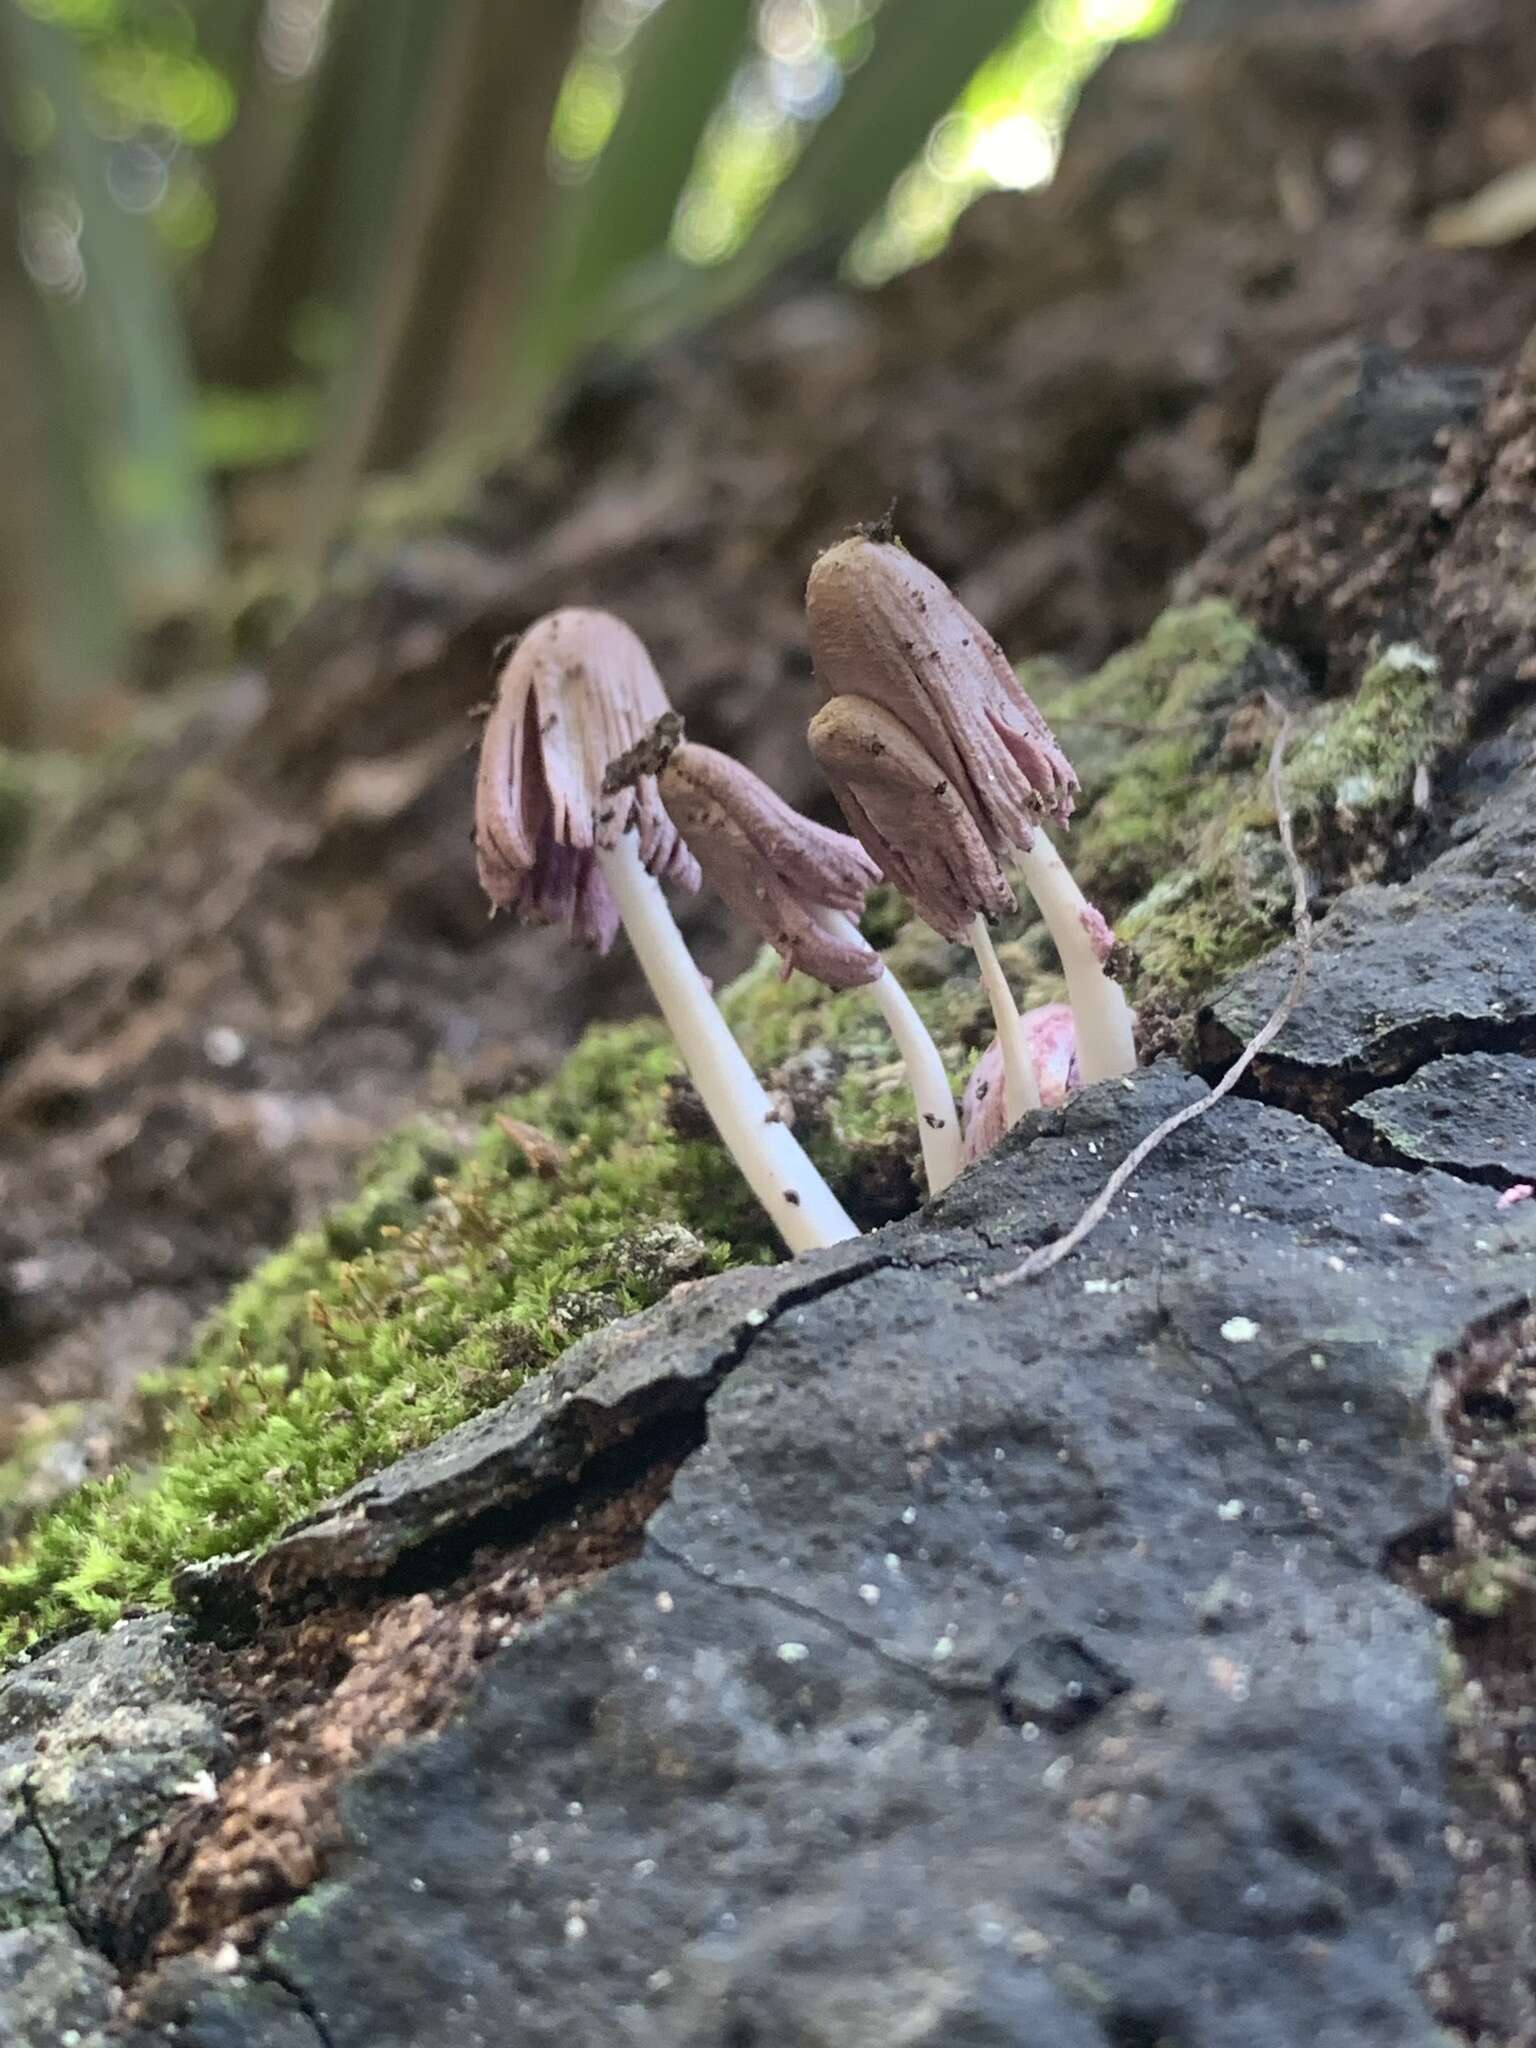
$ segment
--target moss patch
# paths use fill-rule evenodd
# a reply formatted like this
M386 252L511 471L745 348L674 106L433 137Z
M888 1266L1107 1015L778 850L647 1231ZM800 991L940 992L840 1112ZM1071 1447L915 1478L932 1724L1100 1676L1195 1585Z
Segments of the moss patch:
M187 1367L145 1383L138 1435L155 1463L88 1484L37 1521L0 1571L0 1651L83 1621L106 1625L134 1605L166 1603L178 1565L256 1544L360 1477L508 1395L593 1326L653 1303L678 1282L737 1263L773 1258L778 1243L723 1151L676 1114L677 1060L660 1027L646 1022L591 1031L551 1084L501 1105L466 1155L445 1133L424 1127L395 1138L378 1156L356 1201L264 1263L206 1329ZM865 1223L912 1205L915 1149L909 1106L874 1006L866 996L827 997L800 976L785 985L767 958L724 998L750 1058L789 1092L806 1146Z
M354 1203L265 1263L207 1328L187 1366L144 1389L141 1440L156 1462L85 1487L35 1522L0 1572L0 1650L60 1627L110 1621L135 1603L165 1603L178 1565L257 1544L357 1479L509 1394L593 1324L651 1304L681 1278L775 1255L776 1242L719 1146L699 1128L661 1028L647 1023L592 1031L551 1083L502 1106L467 1151L454 1135L422 1127L385 1147ZM1084 885L1142 953L1142 987L1192 1003L1284 930L1289 897L1264 782L1265 724L1253 711L1264 688L1297 685L1285 663L1223 605L1170 612L1144 642L1081 683L1043 672L1030 678L1081 770L1085 795L1066 849ZM862 1225L910 1208L918 1188L910 1101L892 1046L867 993L832 995L766 957L721 998L750 1060L793 1106L798 1134ZM1408 803L1415 769L1438 745L1441 700L1423 658L1392 649L1349 702L1315 708L1291 759L1299 819L1336 864L1368 850ZM906 917L899 899L879 891L867 921L934 1031L958 1086L991 1028L972 958ZM1004 951L1025 1004L1060 994L1054 960L1037 921L1022 915Z
M1415 647L1391 647L1371 666L1352 698L1308 705L1297 673L1255 631L1218 601L1167 613L1145 640L1087 680L1054 692L1045 703L1083 777L1084 795L1066 847L1075 872L1139 957L1138 995L1177 1009L1195 1004L1287 930L1291 899L1266 778L1271 729L1264 698L1273 691L1291 705L1297 726L1285 770L1298 841L1321 893L1383 872L1399 825L1411 808L1416 773L1435 760L1455 735L1455 717L1431 659Z

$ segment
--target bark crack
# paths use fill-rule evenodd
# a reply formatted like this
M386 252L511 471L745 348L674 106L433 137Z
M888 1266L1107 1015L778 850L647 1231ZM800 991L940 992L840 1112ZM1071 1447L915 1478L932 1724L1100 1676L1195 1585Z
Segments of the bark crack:
M1356 1112L1359 1102L1379 1090L1402 1085L1441 1057L1474 1054L1536 1054L1536 1019L1515 1019L1508 1022L1439 1016L1416 1019L1390 1034L1372 1052L1368 1071L1348 1059L1331 1065L1301 1061L1280 1053L1257 1063L1239 1092L1252 1099L1295 1115L1325 1132L1348 1156L1360 1162L1415 1173L1436 1171L1469 1185L1507 1187L1521 1178L1513 1169L1468 1167L1455 1162L1422 1160L1402 1152ZM1222 1069L1222 1058L1216 1052L1196 1064L1194 1071L1206 1080Z
M22 1807L26 1819L41 1843L50 1871L60 1911L76 1936L85 1947L111 1961L100 1943L91 1938L68 1884L61 1854L40 1814L35 1787L27 1776L19 1787Z
M253 1973L257 1978L270 1982L291 1999L297 2012L312 2028L322 2048L336 2048L336 2043L315 2001L302 1985L287 1972L264 1955L257 1959Z

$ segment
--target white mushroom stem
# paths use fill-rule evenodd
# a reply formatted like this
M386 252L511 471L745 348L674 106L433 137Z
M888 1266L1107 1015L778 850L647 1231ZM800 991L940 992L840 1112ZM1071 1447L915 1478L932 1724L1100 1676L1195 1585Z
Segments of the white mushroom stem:
M973 921L971 939L992 1009L1003 1059L1009 1129L1026 1113L1041 1106L1041 1099L1027 1037L1019 1011L992 942L984 917L978 912Z
M886 967L870 988L897 1045L914 1099L926 1179L930 1195L939 1194L953 1182L961 1166L960 1120L951 1085L931 1035L895 975ZM820 907L812 913L824 929L845 940L858 943L860 936L854 922L841 912Z
M1075 1023L1080 1074L1084 1084L1130 1073L1137 1067L1132 1014L1121 987L1106 974L1090 932L1097 918L1045 831L1037 829L1030 849L1016 858L1015 865L1040 910L1060 958Z
M858 1229L782 1121L734 1039L684 943L656 880L642 866L635 834L625 833L614 850L599 849L597 856L631 944L693 1082L724 1144L791 1251L815 1249L857 1236Z

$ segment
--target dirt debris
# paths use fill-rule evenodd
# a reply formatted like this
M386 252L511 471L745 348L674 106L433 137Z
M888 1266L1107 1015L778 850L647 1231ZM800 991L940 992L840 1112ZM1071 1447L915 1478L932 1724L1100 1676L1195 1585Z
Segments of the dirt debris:
M342 1839L337 1800L345 1779L388 1748L440 1729L466 1694L480 1665L558 1600L637 1552L646 1523L671 1487L676 1461L662 1461L621 1491L589 1504L513 1548L486 1546L450 1583L315 1612L266 1626L255 1643L232 1653L210 1646L203 1652L203 1682L222 1705L239 1757L211 1800L195 1797L141 1854L134 1888L140 1900L140 1952L129 1963L151 1968L193 1950L252 1946L280 1911L317 1883Z

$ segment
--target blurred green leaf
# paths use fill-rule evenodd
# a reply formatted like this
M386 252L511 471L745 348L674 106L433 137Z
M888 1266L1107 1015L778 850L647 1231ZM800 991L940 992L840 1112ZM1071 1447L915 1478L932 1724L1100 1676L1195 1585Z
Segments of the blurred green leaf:
M557 373L576 346L597 330L617 285L633 267L666 249L677 201L686 183L706 124L747 48L755 16L755 0L665 0L637 35L617 120L590 176L563 194L556 215L550 261L523 336L520 355L538 383Z
M90 425L95 504L119 563L121 585L135 611L147 621L196 605L205 595L217 564L214 526L194 436L195 395L181 316L167 264L149 218L118 203L109 179L107 144L93 121L96 102L74 37L7 0L0 15L11 77L47 99L56 116L46 149L32 161L31 187L21 199L24 218L53 208L59 219L76 222L77 275L56 280L42 301L76 412Z
M924 147L935 125L957 99L977 69L1033 9L1027 0L966 0L965 6L936 4L934 0L886 0L876 19L873 47L865 63L848 77L840 102L816 130L767 205L739 261L747 279L759 276L810 244L825 240L844 243L876 212L897 177Z

